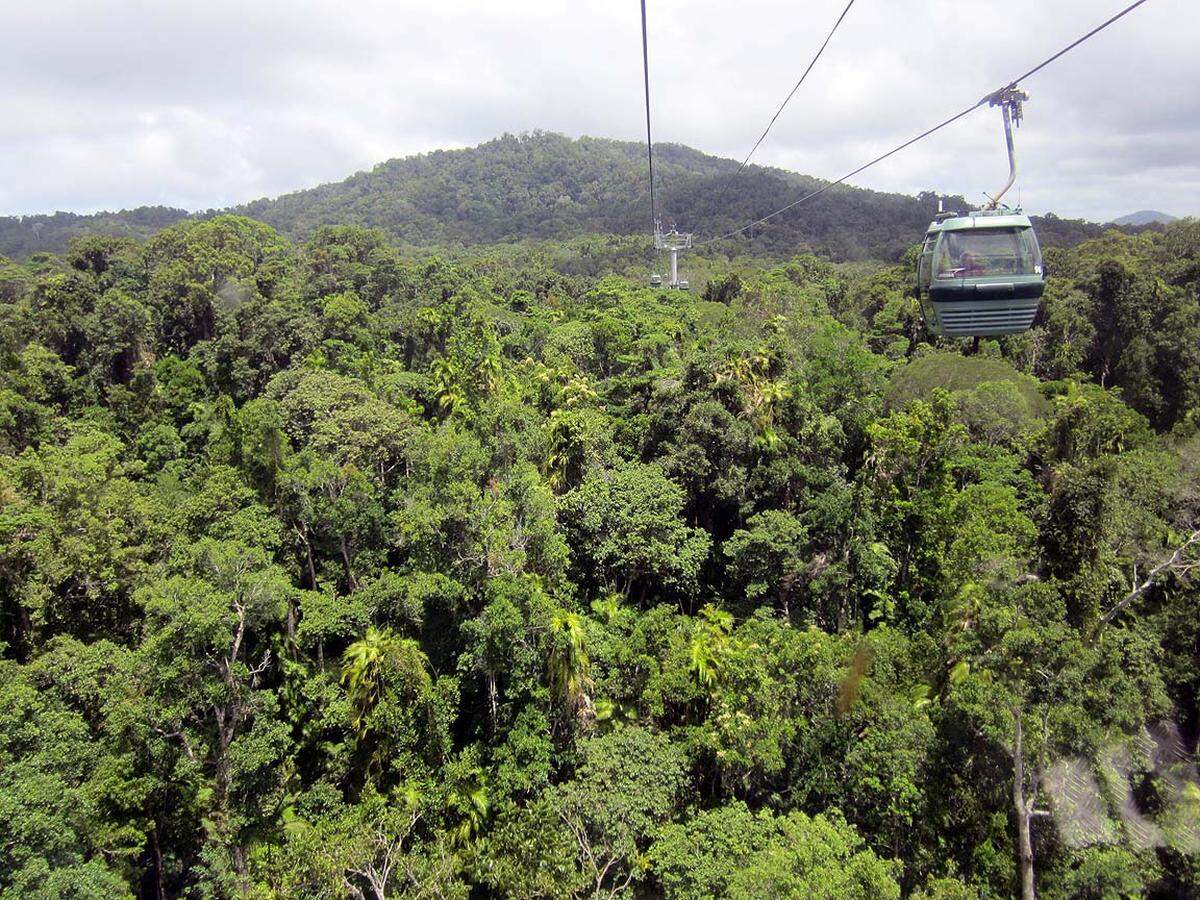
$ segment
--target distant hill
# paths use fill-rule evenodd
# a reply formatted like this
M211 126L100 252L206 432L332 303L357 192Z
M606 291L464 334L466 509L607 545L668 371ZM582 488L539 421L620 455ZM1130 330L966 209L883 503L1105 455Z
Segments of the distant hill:
M58 252L66 248L71 238L87 234L103 234L144 238L163 228L194 215L183 209L156 206L85 215L67 212L39 215L0 217L0 255L21 259L40 251Z
M1112 224L1123 226L1142 226L1152 224L1168 224L1178 220L1178 217L1157 210L1141 210L1115 219Z
M323 224L352 224L382 228L399 241L415 245L440 246L567 238L596 233L630 234L650 231L644 146L638 143L537 132L518 136L507 135L470 149L435 152L387 161L343 181L241 205L228 210L266 222L294 239L303 239ZM937 208L937 194L926 192L912 196L871 191L843 185L755 230L753 243L742 237L725 244L732 250L784 256L811 249L840 260L867 259L895 260L920 237ZM666 144L656 146L656 170L663 223L697 231L698 238L721 234L765 214L826 182L776 168L752 166L739 174L737 161L710 156L685 146ZM185 211L158 207L86 216L69 214L0 218L0 253L17 259L41 250L61 251L75 234L94 232L144 237L189 215ZM1037 221L1044 245L1070 245L1103 233L1100 225L1050 216ZM967 208L962 197L947 197L948 208Z

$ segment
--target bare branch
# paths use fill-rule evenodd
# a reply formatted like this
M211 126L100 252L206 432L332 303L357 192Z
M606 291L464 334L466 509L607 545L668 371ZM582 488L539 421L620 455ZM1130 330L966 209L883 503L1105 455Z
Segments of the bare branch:
M1200 543L1200 530L1196 530L1168 559L1151 570L1145 579L1101 617L1100 625L1108 624L1120 613L1142 597L1164 573L1173 572L1186 574L1199 565L1197 561L1189 561L1185 559L1189 549Z
M252 687L257 687L258 682L258 678L269 666L271 659L271 650L264 651L263 657L260 663L249 670L250 681Z
M169 732L154 725L153 730L158 734L165 739L178 739L186 756L195 764L197 759L188 737L182 729Z

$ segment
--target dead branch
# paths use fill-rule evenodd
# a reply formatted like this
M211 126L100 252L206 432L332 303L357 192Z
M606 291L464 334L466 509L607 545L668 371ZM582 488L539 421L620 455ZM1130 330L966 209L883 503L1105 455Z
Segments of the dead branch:
M1193 569L1200 567L1200 560L1187 561L1186 557L1189 549L1194 546L1200 544L1200 530L1196 530L1169 558L1151 570L1145 579L1101 617L1100 625L1108 624L1119 614L1142 597L1157 581L1164 573L1173 572L1186 575Z

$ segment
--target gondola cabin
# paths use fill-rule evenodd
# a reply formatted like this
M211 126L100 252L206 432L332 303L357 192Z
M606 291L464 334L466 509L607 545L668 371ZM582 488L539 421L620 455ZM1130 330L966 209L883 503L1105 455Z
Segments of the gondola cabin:
M1018 333L1031 328L1045 287L1040 248L1029 217L1011 210L977 210L962 216L951 215L937 219L929 226L919 259L917 293L927 325L934 334L955 337L984 337Z

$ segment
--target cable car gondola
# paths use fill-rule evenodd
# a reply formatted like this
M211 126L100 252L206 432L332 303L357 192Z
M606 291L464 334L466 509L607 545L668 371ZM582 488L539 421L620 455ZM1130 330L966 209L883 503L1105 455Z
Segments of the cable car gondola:
M993 94L989 102L1002 108L1010 167L1009 181L986 208L964 214L940 214L929 226L918 262L916 292L928 327L934 334L955 337L987 337L1018 333L1032 327L1046 285L1039 245L1031 221L1019 209L1011 210L998 202L1015 181L1016 167L1011 124L1021 122L1021 103L1028 95L1012 86Z
M966 215L941 218L930 225L918 263L918 291L925 320L932 333L953 337L994 336L1023 332L1032 326L1045 286L1040 248L1030 219L1016 210L977 210Z

